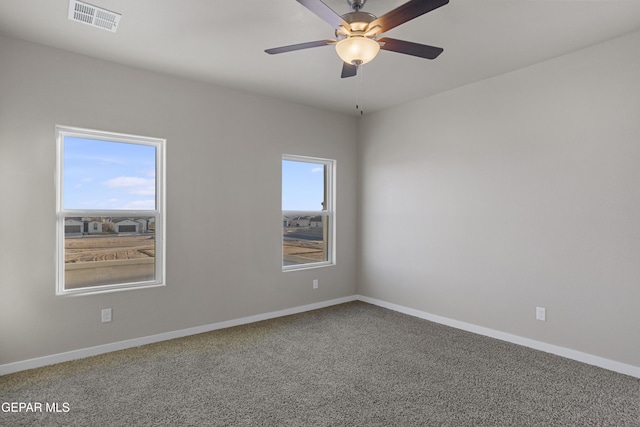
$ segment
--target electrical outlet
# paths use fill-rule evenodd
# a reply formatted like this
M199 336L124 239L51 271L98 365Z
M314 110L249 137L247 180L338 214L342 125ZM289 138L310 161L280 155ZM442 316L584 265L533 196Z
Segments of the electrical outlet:
M536 307L536 320L545 321L546 321L546 308L542 307Z
M112 309L110 308L106 308L108 309L102 309L101 314L101 319L103 323L110 322L112 321Z
M318 289L318 279L313 279L313 289Z

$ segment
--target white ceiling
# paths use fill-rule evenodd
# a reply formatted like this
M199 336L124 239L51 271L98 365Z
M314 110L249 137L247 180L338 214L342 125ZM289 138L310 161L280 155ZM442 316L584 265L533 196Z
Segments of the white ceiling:
M427 96L527 66L640 29L640 0L452 0L446 5L389 31L386 36L445 48L436 60L427 60L385 51L363 68L362 77L340 79L341 63L332 45L276 55L267 55L263 49L333 37L333 28L294 0L213 1L209 0L87 0L91 4L123 14L118 31L113 33L68 20L68 0L0 0L0 33L19 38L115 62L227 86L355 115L355 102L359 98L367 113ZM378 16L402 4L406 0L369 0L363 9ZM340 15L351 11L346 0L323 0Z

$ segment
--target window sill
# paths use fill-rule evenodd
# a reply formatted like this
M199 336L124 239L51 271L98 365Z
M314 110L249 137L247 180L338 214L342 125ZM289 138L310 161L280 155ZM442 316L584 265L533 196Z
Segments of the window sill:
M320 263L315 263L303 265L299 265L283 266L282 268L282 272L288 272L313 269L325 267L335 266L337 264L334 262L318 262Z
M152 288L165 287L165 283L140 284L136 283L137 284L125 285L82 288L72 289L56 292L56 296L69 296L73 297L78 296L84 296L101 294L133 290L140 290Z

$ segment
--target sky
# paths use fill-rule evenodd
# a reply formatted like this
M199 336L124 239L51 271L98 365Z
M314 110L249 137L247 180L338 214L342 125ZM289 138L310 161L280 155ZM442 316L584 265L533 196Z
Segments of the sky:
M294 210L321 211L324 197L324 165L320 163L315 163L285 160L282 160L282 210Z
M156 147L147 145L113 142L65 136L63 157L64 161L64 176L63 203L64 209L127 210L155 210L155 183Z

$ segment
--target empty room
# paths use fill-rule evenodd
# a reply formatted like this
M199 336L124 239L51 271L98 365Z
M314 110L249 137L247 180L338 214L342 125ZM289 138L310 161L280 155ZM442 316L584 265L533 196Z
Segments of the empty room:
M0 9L0 425L219 426L640 426L640 1L629 0L285 0L241 2L193 0L1 0Z

